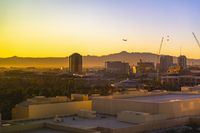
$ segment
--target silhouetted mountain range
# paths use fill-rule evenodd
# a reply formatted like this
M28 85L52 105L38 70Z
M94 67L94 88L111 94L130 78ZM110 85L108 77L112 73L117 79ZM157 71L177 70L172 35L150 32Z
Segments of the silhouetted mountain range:
M130 65L136 65L140 60L141 58L143 61L154 62L158 62L158 56L157 54L149 53L141 53L135 52L131 53L124 51L121 52L108 55L100 56L93 56L87 55L89 56L83 56L83 59L84 67L104 67L105 65L105 61L122 61L130 63ZM0 67L68 67L68 57L62 57L56 58L52 57L44 58L34 58L26 57L28 58L13 56L15 57L5 58L0 58ZM200 59L188 59L188 64L191 65L191 64L200 65ZM177 60L177 57L174 57L174 61L176 64Z

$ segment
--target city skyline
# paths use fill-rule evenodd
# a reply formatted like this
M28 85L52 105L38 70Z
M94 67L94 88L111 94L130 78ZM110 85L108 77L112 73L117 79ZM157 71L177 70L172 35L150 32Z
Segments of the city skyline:
M168 38L164 42L161 54L164 54L176 56L180 56L180 46L182 50L181 53L189 58L194 58L199 59L200 55L200 50L193 37L191 32L195 32L199 38L200 36L200 31L198 31L200 19L200 16L198 15L200 2L196 0L128 0L124 1L120 0L111 1L101 0L87 0L83 1L79 0L21 0L17 1L13 0L2 0L0 3L0 17L2 18L0 22L0 57L9 57L13 56L28 57L63 57L68 56L73 53L77 52L83 55L105 55L122 51L135 52L146 52L157 53L159 48L160 42L162 37ZM123 37L128 41L122 41Z

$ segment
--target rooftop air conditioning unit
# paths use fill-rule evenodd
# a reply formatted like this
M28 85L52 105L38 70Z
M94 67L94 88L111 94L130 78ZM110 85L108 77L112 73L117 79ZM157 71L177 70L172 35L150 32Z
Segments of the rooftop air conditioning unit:
M87 118L91 119L92 118L96 118L96 111L86 110L79 110L78 112L78 116L83 118Z

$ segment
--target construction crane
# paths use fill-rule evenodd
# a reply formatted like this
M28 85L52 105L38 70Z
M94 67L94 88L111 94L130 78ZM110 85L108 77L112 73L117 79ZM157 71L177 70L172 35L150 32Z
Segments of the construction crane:
M159 62L162 48L164 40L164 36L163 38L162 36L160 46L159 45L158 57L158 62ZM159 81L159 69L157 67L157 81Z
M195 39L197 44L198 44L198 45L200 49L200 43L197 37L193 31L192 33Z
M164 37L162 37L160 45L158 55L158 59L160 57L162 46L164 41Z

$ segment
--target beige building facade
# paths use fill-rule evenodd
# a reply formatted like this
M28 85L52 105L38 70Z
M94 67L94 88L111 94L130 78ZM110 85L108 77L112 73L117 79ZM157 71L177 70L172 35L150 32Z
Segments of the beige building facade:
M47 117L51 117L57 115L63 115L74 114L78 113L78 111L82 109L87 110L91 110L92 106L92 101L88 100L86 101L69 101L49 102L43 102L39 103L31 102L27 102L16 105L15 108L12 109L12 119L30 119Z
M120 112L127 111L140 112L152 114L161 114L166 115L167 118L175 118L179 117L186 116L200 115L200 105L199 107L200 101L200 95L198 94L180 94L166 93L164 94L154 95L150 94L145 96L125 97L120 98L108 97L103 97L93 98L92 109L93 110L97 111L97 113L101 113L105 114L116 115Z

